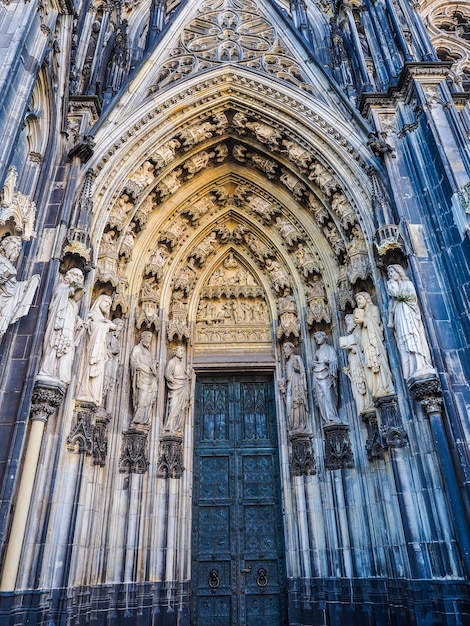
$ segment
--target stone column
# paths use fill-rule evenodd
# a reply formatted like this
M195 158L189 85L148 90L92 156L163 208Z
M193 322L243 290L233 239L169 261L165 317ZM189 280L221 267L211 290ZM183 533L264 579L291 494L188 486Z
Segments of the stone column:
M32 496L35 478L39 459L43 435L49 416L53 414L62 401L66 388L58 381L50 380L46 381L37 380L33 391L31 408L30 412L31 426L20 483L16 500L16 507L9 539L0 589L2 591L9 591L15 588Z

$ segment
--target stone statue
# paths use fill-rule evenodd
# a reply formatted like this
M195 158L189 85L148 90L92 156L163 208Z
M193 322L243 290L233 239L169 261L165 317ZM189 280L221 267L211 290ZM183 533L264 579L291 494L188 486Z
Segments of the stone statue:
M308 433L308 419L309 421L307 398L307 385L305 369L302 358L294 353L295 347L291 342L285 342L282 349L285 365L285 378L279 381L279 386L284 398L290 434Z
M49 307L47 323L43 345L43 353L39 373L39 377L48 377L56 379L67 386L70 382L75 351L78 340L78 334L84 324L78 314L79 302L83 294L84 284L84 277L82 271L76 267L68 270L63 279L57 284Z
M14 264L17 260L21 251L21 238L18 236L7 236L0 243L0 339L5 333L9 325L14 323L19 319L27 314L29 310L40 279L38 274L32 276L29 280L23 281L17 281L16 277L17 273Z
M105 370L103 388L103 407L108 414L112 411L116 394L117 385L119 374L119 358L121 347L121 334L124 327L124 319L117 318L113 320L115 327L113 331L108 333L107 340L107 360L105 366Z
M387 267L388 278L387 287L388 294L392 297L389 309L389 327L394 329L395 336L401 359L403 373L406 380L420 374L434 372L432 361L414 285L409 279L405 271L400 265L394 264Z
M96 300L90 310L86 324L88 337L85 349L85 356L81 373L77 400L84 402L95 403L98 407L101 403L103 391L105 369L105 365L108 358L107 340L108 332L116 328L115 324L109 319L109 315L112 303L111 297L102 293Z
M314 363L312 368L315 399L321 417L325 425L342 423L339 417L337 409L337 377L338 363L335 349L327 343L327 335L322 331L317 331L313 336L317 346L314 357Z
M394 394L394 390L386 350L384 344L383 330L378 307L372 303L370 294L366 292L360 292L355 295L357 307L354 311L354 321L360 329L361 336L360 344L364 357L366 383L373 400L389 395Z
M361 346L361 328L355 323L353 314L349 314L345 316L347 326L348 335L340 337L340 348L348 350L348 360L349 366L343 369L350 381L354 400L355 400L358 415L362 415L369 410L373 410L373 401L366 382L364 355Z
M157 369L158 365L151 355L150 350L152 338L152 332L148 331L143 331L141 337L141 341L133 348L130 359L131 374L132 380L132 394L134 414L130 425L149 426L150 422L152 407L156 399L157 393Z
M180 345L174 349L174 355L168 363L165 372L165 376L168 393L166 415L164 423L163 434L181 437L183 436L184 419L189 399L189 377L184 360L185 354L185 347Z

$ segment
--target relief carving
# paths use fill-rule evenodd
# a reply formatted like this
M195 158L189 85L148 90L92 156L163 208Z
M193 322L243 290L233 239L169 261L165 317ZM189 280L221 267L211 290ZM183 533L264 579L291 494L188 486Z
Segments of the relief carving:
M147 187L153 182L155 176L154 171L154 165L149 161L145 161L142 165L139 170L130 174L126 184L126 188L134 197L138 197L143 191Z
M230 254L225 260L223 264L214 270L202 292L197 315L197 340L202 343L227 343L266 342L271 340L268 311L263 295L263 289L258 285L249 271L244 267Z

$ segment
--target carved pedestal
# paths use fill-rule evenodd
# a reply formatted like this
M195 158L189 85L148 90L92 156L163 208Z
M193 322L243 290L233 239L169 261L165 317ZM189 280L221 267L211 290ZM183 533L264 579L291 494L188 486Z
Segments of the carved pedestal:
M289 436L292 448L292 451L290 459L290 471L293 476L306 476L316 474L316 469L315 460L312 451L311 441L312 437L311 435L294 434Z
M164 478L181 478L184 469L183 464L183 455L182 438L175 436L170 436L160 439L160 449L157 472L159 477Z
M375 405L380 412L382 426L380 433L382 446L384 450L406 446L408 442L408 436L401 424L401 419L395 394L379 398L375 401Z
M333 470L354 467L354 459L349 434L349 426L346 424L333 424L324 426L325 442L325 468Z
M108 448L107 425L109 420L102 415L96 415L96 421L93 430L93 437L92 452L94 459L94 464L104 468L105 465Z
M412 378L408 383L411 395L415 400L420 402L428 417L430 413L442 413L442 393L439 380L437 374L428 374L430 375L414 378Z
M365 447L369 461L372 461L376 459L382 459L384 450L382 443L382 436L379 430L378 423L377 414L375 410L364 413L361 417L367 428L367 437Z
M72 452L84 453L91 456L93 449L93 441L94 421L95 413L97 408L95 403L83 402L77 402L75 407L74 416L71 430L67 438L67 449Z
M141 430L132 428L123 432L123 440L120 459L119 460L119 471L123 473L131 473L142 474L147 471L149 464L147 453L147 433Z
M30 411L30 417L32 421L37 420L42 421L46 423L48 419L60 405L65 395L65 387L60 381L52 379L37 379L34 388L32 396L32 403Z

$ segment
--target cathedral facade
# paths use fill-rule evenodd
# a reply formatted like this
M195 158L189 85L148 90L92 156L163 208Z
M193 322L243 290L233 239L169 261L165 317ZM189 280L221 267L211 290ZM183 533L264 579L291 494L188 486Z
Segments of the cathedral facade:
M1 625L226 626L453 625L470 623L470 239L470 58L470 2L431 0L0 0L0 436L1 546L0 621Z

